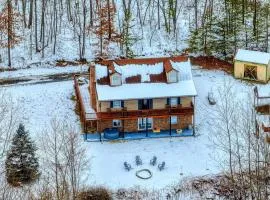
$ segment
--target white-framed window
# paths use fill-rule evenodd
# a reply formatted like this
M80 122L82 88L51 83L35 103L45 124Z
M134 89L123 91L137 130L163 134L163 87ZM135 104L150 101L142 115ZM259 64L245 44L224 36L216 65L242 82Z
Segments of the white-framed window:
M168 81L169 83L173 83L178 81L178 79L177 75L178 75L177 71L173 70L173 71L168 72L167 76L168 74Z
M113 120L112 122L112 126L115 127L121 127L121 120Z
M116 100L112 102L112 108L121 108L121 100Z
M170 105L173 106L177 106L178 104L178 98L177 97L174 97L170 98Z
M152 129L153 123L153 119L151 118L138 118L138 130L146 130L146 120L147 122L147 129Z
M178 122L178 117L176 116L171 116L170 119L171 117L170 121L171 119L171 124L177 124Z
M121 75L119 74L115 74L111 75L111 85L115 86L120 85L121 85Z

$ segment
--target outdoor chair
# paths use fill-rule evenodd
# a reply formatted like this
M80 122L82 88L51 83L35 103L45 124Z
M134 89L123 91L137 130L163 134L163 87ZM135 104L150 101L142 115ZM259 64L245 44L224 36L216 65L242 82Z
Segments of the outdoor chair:
M158 157L154 156L153 157L150 161L150 165L155 166L157 162L157 158Z
M130 171L132 169L130 164L129 164L126 162L124 162L124 168L128 171Z
M163 161L162 163L158 165L158 169L161 171L164 170L165 166L165 162Z
M142 160L138 154L135 158L136 165L139 166L137 165L142 165Z

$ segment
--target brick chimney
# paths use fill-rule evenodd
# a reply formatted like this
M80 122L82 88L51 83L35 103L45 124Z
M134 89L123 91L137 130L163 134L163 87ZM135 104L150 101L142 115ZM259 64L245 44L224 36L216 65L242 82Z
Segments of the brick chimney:
M97 98L96 87L96 83L95 68L96 70L95 65L95 63L91 62L89 69L89 87L91 102L92 105L91 105L94 110L97 110Z

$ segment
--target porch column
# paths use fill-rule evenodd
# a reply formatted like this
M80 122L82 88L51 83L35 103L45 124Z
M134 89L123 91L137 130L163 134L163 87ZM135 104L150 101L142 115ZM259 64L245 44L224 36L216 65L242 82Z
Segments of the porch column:
M97 131L99 134L100 138L100 142L102 142L101 132L99 130L99 124L100 120L97 120Z
M147 126L148 122L148 117L146 117L146 137L148 137L148 124Z
M171 126L171 115L169 115L169 123L170 133L170 137L172 135Z
M195 102L196 104L195 99L197 97L194 96L193 110L194 114L193 115L193 136L195 136Z
M125 123L125 120L122 120L122 124L123 128L122 126L123 130L123 134L122 135L124 139L125 137L125 125L124 127Z

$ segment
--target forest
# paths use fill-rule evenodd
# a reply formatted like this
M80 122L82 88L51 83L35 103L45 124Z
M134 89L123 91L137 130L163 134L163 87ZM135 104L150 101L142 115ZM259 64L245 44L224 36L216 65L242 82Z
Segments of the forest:
M185 1L175 0L36 0L2 0L0 7L0 66L16 67L19 62L21 68L41 60L51 61L60 60L90 60L99 57L123 57L168 55L188 52L196 55L213 56L231 61L236 49L241 48L264 51L269 51L269 18L270 2L266 0L189 0Z

